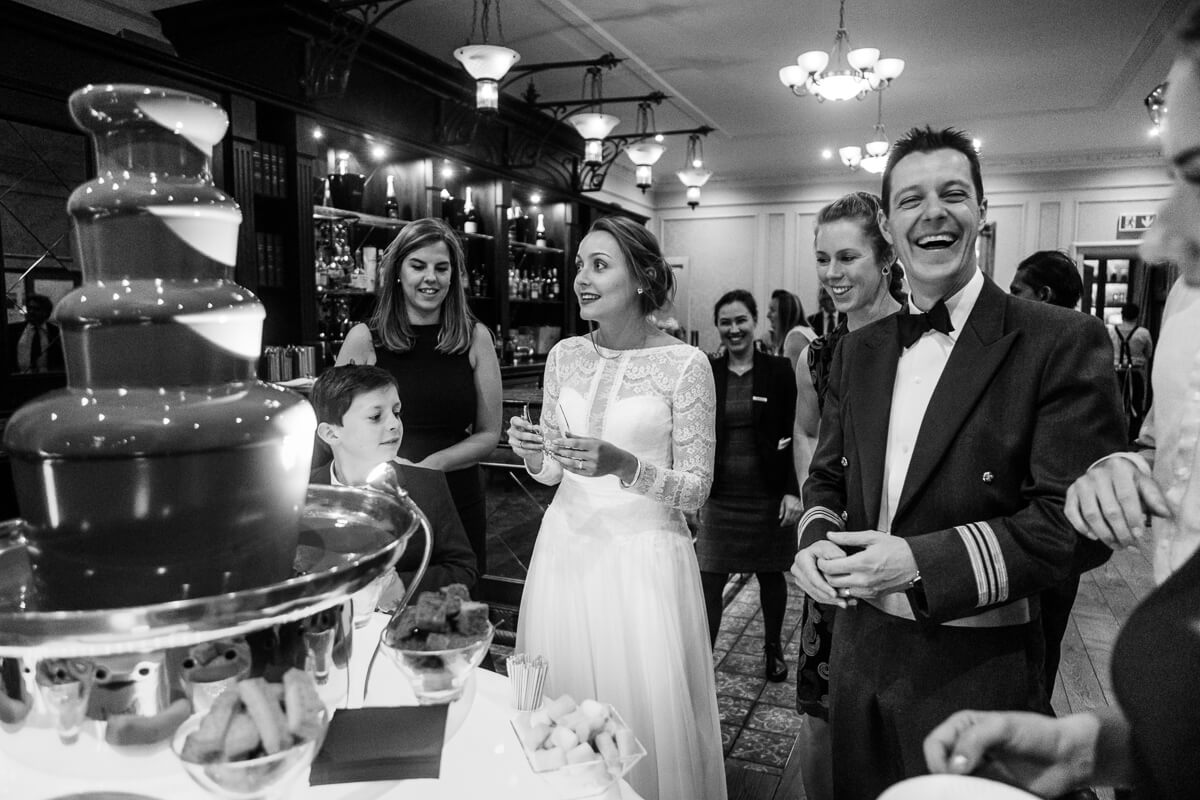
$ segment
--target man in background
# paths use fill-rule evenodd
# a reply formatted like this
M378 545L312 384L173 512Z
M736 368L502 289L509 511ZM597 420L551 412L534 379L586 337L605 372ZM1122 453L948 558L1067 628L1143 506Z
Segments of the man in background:
M37 373L64 370L64 360L59 328L49 322L53 306L51 298L38 294L27 294L24 311L25 321L8 325L9 359L10 373Z
M807 318L809 325L818 336L824 336L831 332L845 320L845 315L836 311L831 298L825 288L821 287L818 294L818 300L820 311L811 315Z

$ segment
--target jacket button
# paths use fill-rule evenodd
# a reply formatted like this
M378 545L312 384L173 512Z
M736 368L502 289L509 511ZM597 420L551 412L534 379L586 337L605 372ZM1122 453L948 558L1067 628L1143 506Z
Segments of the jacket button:
M848 513L847 511L843 511L842 513L841 511L841 518L844 522L848 520Z
M840 459L840 463L842 467L847 467L848 465L848 459L844 456Z
M994 474L990 471L985 471L981 477L983 482L987 484L991 484L994 480Z

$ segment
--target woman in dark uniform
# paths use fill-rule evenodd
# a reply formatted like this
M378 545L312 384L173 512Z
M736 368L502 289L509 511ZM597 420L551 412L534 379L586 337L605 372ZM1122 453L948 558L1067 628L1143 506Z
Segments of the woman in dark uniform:
M360 323L349 331L336 363L375 364L395 375L401 400L405 435L398 455L419 466L443 471L478 563L479 575L486 573L486 505L479 462L491 454L498 443L502 427L501 375L490 332L469 310L464 287L465 259L457 234L439 219L420 219L406 225L383 253L376 307L368 325Z
M722 591L730 573L755 572L758 578L764 625L764 672L768 680L780 682L788 676L780 639L787 598L786 571L790 568L796 547L795 526L802 510L792 461L791 438L796 396L794 375L787 359L758 352L753 344L758 309L751 293L735 289L722 296L714 308L714 320L726 352L712 361L716 393L716 427L717 445L713 485L707 502L701 510L697 549L711 640L715 643L722 613Z

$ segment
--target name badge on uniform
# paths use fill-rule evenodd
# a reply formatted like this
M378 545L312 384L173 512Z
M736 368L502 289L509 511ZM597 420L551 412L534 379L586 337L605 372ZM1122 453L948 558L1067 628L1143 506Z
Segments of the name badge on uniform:
M792 441L792 437L785 437L780 439L777 445L777 450L781 450L785 449L790 445Z
M752 400L755 402L767 403L769 398L761 396L752 395Z

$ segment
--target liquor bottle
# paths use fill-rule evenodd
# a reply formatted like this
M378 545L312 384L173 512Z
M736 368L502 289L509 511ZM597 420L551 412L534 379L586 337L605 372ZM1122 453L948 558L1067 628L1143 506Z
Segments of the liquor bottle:
M465 190L464 209L463 223L462 228L463 232L472 234L479 233L479 217L475 209L471 196L471 189L468 185Z
M515 330L510 329L509 334L504 338L503 343L501 363L512 365L515 361Z
M538 300L542 299L542 276L535 274L529 283L529 299L534 300Z
M536 231L536 245L540 247L547 247L548 243L545 226L544 217L544 213L539 213Z
M498 323L495 327L494 340L493 344L498 362L502 362L503 354L503 337L501 327Z
M528 276L528 271L523 271L519 281L519 289L518 294L521 299L529 299L530 295L530 282Z
M389 218L398 219L400 215L399 212L399 206L396 194L394 182L394 175L388 174L386 180L385 215Z
M545 295L548 300L557 300L559 297L559 286L557 278L557 269L554 267L550 267L547 273Z

